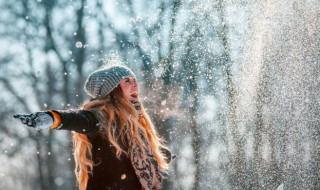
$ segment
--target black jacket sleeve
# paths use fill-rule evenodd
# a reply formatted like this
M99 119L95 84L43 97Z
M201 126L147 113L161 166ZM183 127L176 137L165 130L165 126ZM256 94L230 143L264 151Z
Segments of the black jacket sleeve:
M55 129L62 130L66 130L73 131L84 134L94 134L99 131L101 121L104 115L100 112L102 111L92 110L79 110L75 109L77 110L51 110L57 113L61 116L61 124Z

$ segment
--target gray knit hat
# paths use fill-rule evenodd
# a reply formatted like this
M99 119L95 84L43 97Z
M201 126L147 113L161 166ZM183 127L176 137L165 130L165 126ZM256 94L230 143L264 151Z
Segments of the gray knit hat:
M104 68L97 70L90 74L85 83L85 87L84 88L88 95L89 95L94 98L102 98L109 94L111 91L117 87L122 79L129 77L135 77L134 73L128 68L124 66L120 66L118 65L116 66L112 66Z

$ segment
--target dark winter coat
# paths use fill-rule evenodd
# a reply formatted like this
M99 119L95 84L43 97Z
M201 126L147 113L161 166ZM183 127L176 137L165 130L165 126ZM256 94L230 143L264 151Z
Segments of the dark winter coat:
M103 189L112 190L141 190L142 187L135 173L135 171L131 163L130 158L123 154L122 153L121 159L116 158L115 148L111 145L107 139L102 137L98 132L99 128L99 122L96 116L98 111L91 110L87 111L83 110L69 110L65 111L54 111L60 114L61 118L61 125L56 129L60 130L64 130L75 131L79 133L86 134L89 140L92 144L92 157L94 165L93 169L92 174L89 174L89 178L87 188L87 190L105 190ZM123 147L125 150L126 148L124 145Z

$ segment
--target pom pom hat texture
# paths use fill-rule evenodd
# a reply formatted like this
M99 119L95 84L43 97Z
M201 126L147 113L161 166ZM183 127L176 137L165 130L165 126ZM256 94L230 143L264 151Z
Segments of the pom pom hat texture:
M86 80L84 88L87 94L94 98L103 98L107 95L114 89L118 86L122 79L129 77L134 77L135 79L135 74L128 68L125 66L121 65L117 65L115 66L111 66L96 70L88 76L87 80Z

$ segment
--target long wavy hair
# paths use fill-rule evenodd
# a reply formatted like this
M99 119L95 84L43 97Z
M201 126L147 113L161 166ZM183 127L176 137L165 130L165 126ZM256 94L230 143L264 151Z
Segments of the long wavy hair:
M129 156L127 152L131 149L124 150L120 144L125 145L127 141L127 131L130 130L132 134L132 138L137 140L137 145L144 151L144 145L138 131L140 130L148 142L161 170L164 170L168 168L168 164L166 161L165 156L162 150L166 148L162 140L157 133L148 115L145 111L143 106L141 105L142 116L141 114L140 116L130 101L124 97L120 86L119 86L103 99L91 99L85 102L82 107L83 110L100 110L104 115L103 121L100 125L101 129L99 132L112 144L116 151L116 155L119 159L122 154ZM75 172L79 187L80 190L85 190L87 185L88 180L94 164L92 160L92 145L85 134L73 132L75 167ZM146 159L146 155L143 151L143 158Z

